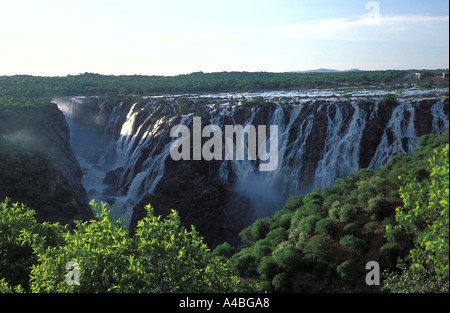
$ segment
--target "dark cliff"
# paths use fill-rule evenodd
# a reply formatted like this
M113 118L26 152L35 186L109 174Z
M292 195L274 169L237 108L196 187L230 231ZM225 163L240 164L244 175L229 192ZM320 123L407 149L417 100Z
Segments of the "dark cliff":
M69 224L75 220L87 220L93 218L93 214L87 203L87 196L81 182L82 172L70 146L69 128L63 115L56 105L49 102L41 101L34 105L30 104L26 106L20 104L0 107L0 198L9 197L12 201L23 203L36 211L38 220L45 221L59 222L63 224Z

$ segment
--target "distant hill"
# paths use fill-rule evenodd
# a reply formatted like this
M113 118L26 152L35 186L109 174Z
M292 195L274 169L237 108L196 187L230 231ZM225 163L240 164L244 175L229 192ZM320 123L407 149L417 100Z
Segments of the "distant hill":
M332 69L321 68L319 69L304 71L291 71L291 73L328 73L345 72L358 72L363 71L359 69L355 69L345 70L343 71Z

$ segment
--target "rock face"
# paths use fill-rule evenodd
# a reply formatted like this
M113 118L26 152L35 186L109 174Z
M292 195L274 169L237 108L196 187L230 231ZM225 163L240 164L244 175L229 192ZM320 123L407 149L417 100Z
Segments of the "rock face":
M71 131L71 143L85 173L83 180L84 186L96 200L108 202L114 218L123 218L132 229L145 214L144 206L150 203L158 214L167 214L170 209L176 209L186 225L194 224L211 246L226 240L231 243L238 241L237 233L256 218L266 216L280 207L289 196L307 193L318 187L331 186L336 178L348 176L361 168L379 168L396 153L410 153L417 145L418 138L424 134L432 133L439 135L448 128L448 92L444 90L422 96L420 92L400 94L399 101L383 101L384 92L368 94L339 95L327 92L305 93L275 93L236 95L229 94L194 96L173 96L149 98L137 103L130 100L112 104L100 98L75 98L56 101L68 120ZM201 117L203 127L209 124L216 125L222 130L222 143L225 143L224 130L226 125L267 126L267 134L270 125L278 125L278 166L275 171L265 172L259 170L262 160L192 160L193 152L191 148L191 160L174 161L170 155L172 144L178 139L169 135L173 125L183 125L193 134L194 117ZM211 137L204 137L200 139L202 147Z
M12 198L13 202L22 202L37 212L37 219L41 221L58 222L62 224L70 224L75 220L88 220L93 218L93 213L88 205L86 192L81 182L82 173L77 160L71 149L70 143L69 128L63 115L56 105L48 103L49 105L32 107L22 110L17 114L12 114L1 123L0 134L11 139L1 142L2 164L7 166L0 173L0 196Z

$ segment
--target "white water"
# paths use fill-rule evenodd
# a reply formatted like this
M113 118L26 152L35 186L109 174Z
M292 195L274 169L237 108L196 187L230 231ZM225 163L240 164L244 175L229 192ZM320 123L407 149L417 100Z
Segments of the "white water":
M397 153L411 153L413 149L417 146L417 141L418 139L415 132L414 122L415 118L415 110L411 103L403 100L394 110L383 135L381 142L378 147L373 158L369 165L370 168L378 168L383 166L391 157ZM393 141L390 145L387 133L388 129L392 133ZM410 117L407 121L403 117L407 111L410 115ZM405 149L403 145L403 140L407 140L407 148Z
M249 160L239 161L223 161L217 174L225 184L234 184L234 190L250 198L257 217L265 216L282 204L289 196L308 192L317 187L331 186L336 178L345 177L359 170L360 144L367 121L377 117L379 97L386 95L385 91L359 91L351 93L352 113L349 117L348 107L337 101L340 92L330 91L294 92L274 92L254 94L231 94L208 95L215 98L209 105L210 123L217 125L223 130L227 120L236 125L236 105L230 106L230 96L235 98L263 96L267 101L272 100L277 104L269 113L267 120L268 125L277 125L279 129L279 167L273 172L258 172L258 161ZM115 202L110 207L114 219L125 219L125 226L130 224L133 208L145 195L153 192L165 173L165 160L170 157L170 148L175 138L167 142L162 139L174 121L174 117L164 117L151 121L151 113L138 125L137 121L138 113L135 109L136 105L126 107L122 104L114 107L104 131L116 135L109 138L109 143L96 163L90 163L75 152L84 173L82 182L90 197L100 201ZM415 130L416 109L413 101L407 97L425 96L430 91L404 91L399 105L395 107L379 144L369 166L373 168L379 168L397 152L410 153L417 145L417 136ZM316 168L311 168L309 159L312 139L320 116L326 117L326 137L319 153L320 157ZM431 107L433 133L440 135L449 126L448 117L444 112L444 101L441 100ZM72 135L77 127L74 123L72 116L74 102L83 100L73 98L66 102L57 104L66 116ZM106 173L120 167L125 169L114 189L102 183ZM359 107L357 97L376 97L375 105L369 107ZM261 107L254 106L243 126L254 123L255 116L261 113ZM179 123L187 126L192 123L193 113L182 117ZM306 173L313 173L308 184ZM172 112L174 104L167 100ZM154 102L149 97L149 107Z
M366 112L360 109L357 104L353 104L354 112L352 119L347 127L344 123L342 111L342 107L336 106L336 112L332 120L327 113L328 120L327 137L325 144L324 154L322 159L319 163L316 172L314 180L314 188L327 186L331 186L337 178L344 177L356 172L359 168L359 149L363 131L365 126ZM344 132L340 131L345 127ZM329 105L328 110L332 107Z

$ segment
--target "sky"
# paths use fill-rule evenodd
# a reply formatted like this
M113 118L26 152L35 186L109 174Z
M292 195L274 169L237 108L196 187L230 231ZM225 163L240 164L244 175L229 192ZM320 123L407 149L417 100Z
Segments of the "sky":
M46 76L64 76L88 72L109 75L164 75L169 76L194 72L247 71L285 72L325 68L343 70L358 68L365 70L406 69L434 69L449 68L449 2L445 0L381 0L377 1L355 0L0 0L0 75L24 74Z

